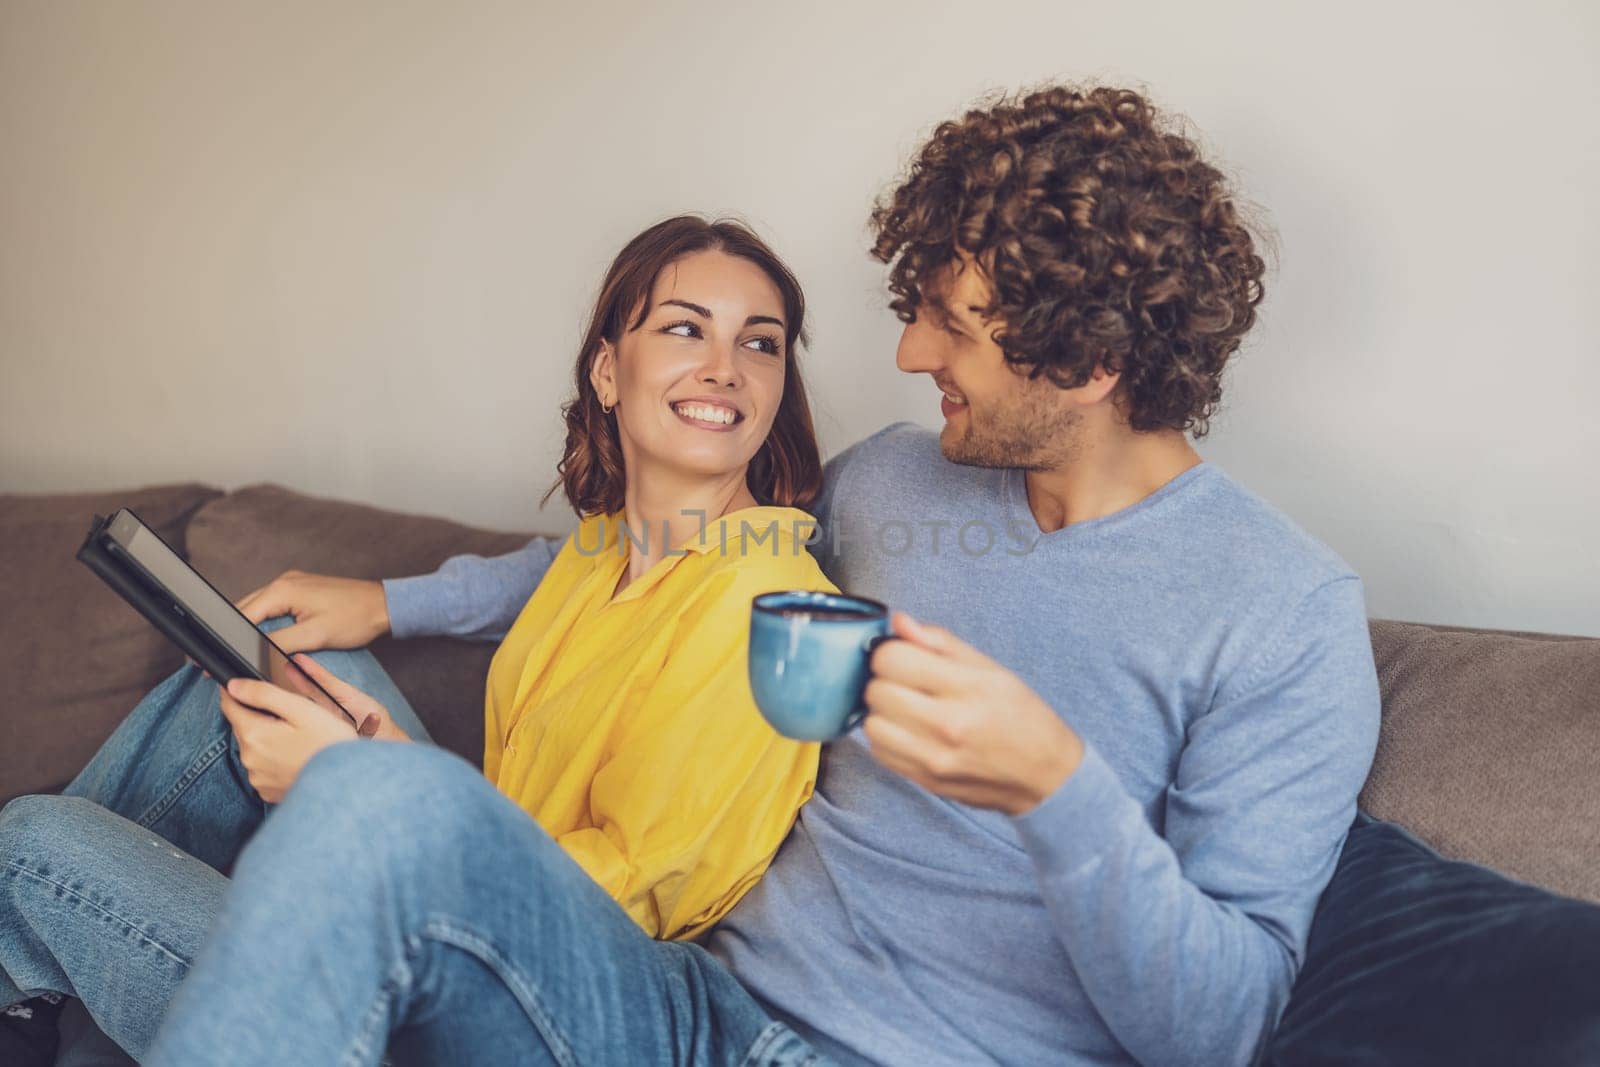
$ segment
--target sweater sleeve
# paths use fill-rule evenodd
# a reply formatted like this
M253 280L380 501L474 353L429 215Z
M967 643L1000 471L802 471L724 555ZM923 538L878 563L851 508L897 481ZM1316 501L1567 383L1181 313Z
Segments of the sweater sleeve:
M427 636L448 636L474 640L497 641L504 637L567 538L535 537L519 550L493 557L466 554L450 557L432 575L382 580L393 636L400 639Z
M1164 803L1164 824L1159 833L1100 752L1089 746L1078 769L1052 796L1014 821L1034 866L1053 925L1095 1007L1118 1039L1139 1062L1247 1064L1260 1052L1282 1012L1299 967L1316 902L1332 875L1374 753L1379 722L1379 696L1360 582L1353 575L1326 583L1305 596L1223 699L1190 725Z

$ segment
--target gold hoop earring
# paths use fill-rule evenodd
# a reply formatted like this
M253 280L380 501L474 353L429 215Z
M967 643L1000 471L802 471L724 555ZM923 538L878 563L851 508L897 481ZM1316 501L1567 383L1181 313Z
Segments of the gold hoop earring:
M602 402L601 407L602 413L609 416L613 410L615 405L608 406Z

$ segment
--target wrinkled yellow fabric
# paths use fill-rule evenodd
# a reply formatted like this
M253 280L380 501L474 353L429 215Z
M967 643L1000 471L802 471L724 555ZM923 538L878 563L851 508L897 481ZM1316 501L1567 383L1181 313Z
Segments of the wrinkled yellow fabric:
M802 543L815 523L803 510L753 506L704 524L691 541L612 596L626 565L629 545L621 514L586 519L567 541L495 653L486 685L485 775L532 816L649 935L660 939L693 938L721 918L762 875L814 787L820 746L786 739L769 727L755 706L747 676L750 600L760 593L785 589L834 590Z

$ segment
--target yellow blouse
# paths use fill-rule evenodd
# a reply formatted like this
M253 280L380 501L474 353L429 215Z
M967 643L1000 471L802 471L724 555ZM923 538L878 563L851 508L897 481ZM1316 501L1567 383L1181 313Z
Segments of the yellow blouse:
M612 596L628 560L622 514L587 518L563 547L495 653L487 680L484 772L497 787L531 815L653 938L692 938L720 919L763 874L815 783L820 746L782 738L761 717L749 689L746 662L751 598L760 593L784 589L835 590L802 544L815 520L796 508L752 506L709 523L688 543Z

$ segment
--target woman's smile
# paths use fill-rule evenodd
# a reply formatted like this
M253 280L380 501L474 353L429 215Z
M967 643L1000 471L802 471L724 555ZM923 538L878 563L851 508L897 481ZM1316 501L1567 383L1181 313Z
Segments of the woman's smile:
M711 398L691 398L669 402L669 406L683 423L712 432L728 432L744 420L744 414L728 401Z

